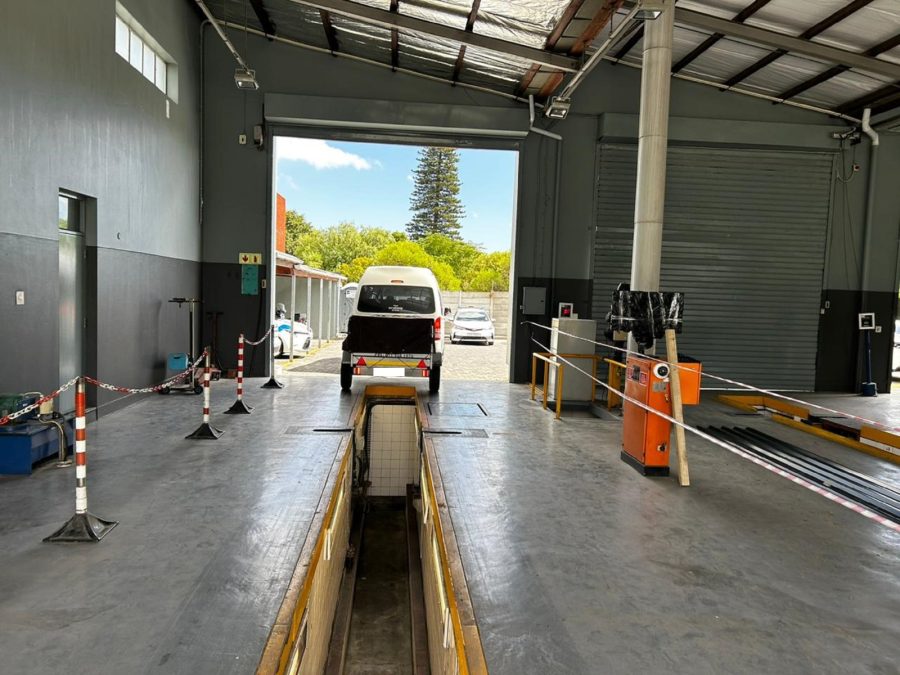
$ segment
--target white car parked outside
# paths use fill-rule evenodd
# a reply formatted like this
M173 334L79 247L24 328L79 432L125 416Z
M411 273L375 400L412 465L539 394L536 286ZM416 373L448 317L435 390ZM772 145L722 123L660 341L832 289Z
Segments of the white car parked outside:
M487 311L479 308L460 308L455 315L451 332L451 342L455 344L461 342L482 342L487 345L492 345L495 338L495 330L493 322Z

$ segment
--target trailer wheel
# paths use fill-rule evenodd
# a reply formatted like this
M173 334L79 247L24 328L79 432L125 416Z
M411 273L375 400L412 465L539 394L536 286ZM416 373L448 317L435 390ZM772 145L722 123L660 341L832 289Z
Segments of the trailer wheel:
M341 364L341 386L342 390L349 391L351 388L353 373L352 364Z
M430 393L437 393L440 387L441 365L434 365L430 371L429 376L429 389Z

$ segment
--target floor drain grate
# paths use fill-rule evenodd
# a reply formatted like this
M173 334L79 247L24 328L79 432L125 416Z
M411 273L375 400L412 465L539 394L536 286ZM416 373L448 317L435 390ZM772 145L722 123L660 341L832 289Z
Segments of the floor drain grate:
M352 428L348 427L332 427L310 426L287 426L282 434L287 435L303 435L313 433L346 433L352 431Z
M475 417L488 416L487 410L479 403L427 403L429 415L435 416L454 417Z
M425 429L424 433L434 436L460 437L479 438L489 438L488 433L483 429Z

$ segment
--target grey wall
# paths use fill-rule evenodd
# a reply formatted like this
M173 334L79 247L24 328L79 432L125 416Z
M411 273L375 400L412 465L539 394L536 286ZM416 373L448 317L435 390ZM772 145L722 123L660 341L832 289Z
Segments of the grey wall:
M448 106L487 106L514 111L527 124L527 107L502 98L436 83L380 68L251 37L246 55L260 82L260 91L248 94L237 91L232 80L234 63L219 40L206 36L206 104L208 111L205 138L204 261L229 266L241 250L269 250L270 153L237 144L237 136L264 120L263 99L274 94L315 96L330 102L335 117L367 117L364 100L408 102L406 122L424 124ZM535 285L548 287L548 315L536 319L548 324L549 310L560 301L574 301L576 311L587 318L590 312L595 203L596 148L599 138L635 139L641 72L629 68L602 64L577 92L571 117L548 127L563 136L560 189L557 196L555 168L559 143L533 134L517 144L520 151L514 267L516 276L511 301L517 307L522 286ZM831 127L840 128L844 125L819 114L721 92L711 88L675 80L672 89L671 115L678 118L683 141L694 144L791 147L802 141L837 151L837 144L826 136ZM879 222L872 247L879 250L877 262L873 257L873 289L893 293L900 205L890 182L900 168L895 139L883 149L877 210ZM515 312L515 356L510 367L517 382L528 377L530 343L527 329L518 325L525 317ZM855 192L851 211L855 226L862 222L862 206ZM840 259L849 240L833 243L830 257ZM837 283L833 264L822 289ZM846 359L831 370L856 370ZM253 319L238 315L235 325ZM216 277L205 275L211 285L218 283ZM860 151L856 159L864 161L865 152ZM849 315L845 307L840 322ZM616 113L619 121L610 127Z
M196 295L199 291L199 51L197 44L199 21L191 4L182 0L123 0L126 8L178 63L179 96L166 117L165 96L115 52L115 3L111 0L45 0L0 5L0 214L0 244L4 259L0 269L0 351L6 356L0 369L0 390L51 390L58 384L57 269L57 192L61 187L96 199L96 212L87 234L89 275L88 318L96 321L89 333L88 367L103 379L130 386L144 386L163 376L165 353L186 348L188 320L164 302L173 295ZM13 291L26 290L26 306L14 306Z

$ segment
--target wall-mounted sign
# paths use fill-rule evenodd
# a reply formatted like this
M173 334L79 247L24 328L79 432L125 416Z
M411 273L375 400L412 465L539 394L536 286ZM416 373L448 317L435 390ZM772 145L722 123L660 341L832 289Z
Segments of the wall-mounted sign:
M242 273L241 276L241 295L258 295L259 291L259 269L257 265L248 264L241 266Z
M262 264L262 253L252 253L240 252L239 255L239 263L243 265L257 265Z

